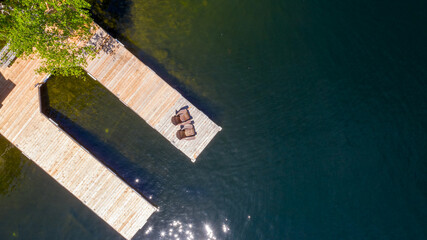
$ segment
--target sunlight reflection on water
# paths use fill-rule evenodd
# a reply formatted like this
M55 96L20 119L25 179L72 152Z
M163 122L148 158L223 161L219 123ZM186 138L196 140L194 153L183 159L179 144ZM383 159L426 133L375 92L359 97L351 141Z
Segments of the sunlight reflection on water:
M212 240L216 239L216 238L214 234L212 229L211 228L208 224L205 224L205 229L209 240L213 239Z
M214 240L218 239L214 231L215 227L211 226L211 224L207 223L203 224L203 229L198 230L194 228L194 224L190 223L184 223L178 220L174 220L173 222L169 223L168 227L158 230L159 239L170 240L190 240L199 239ZM145 235L151 235L153 238L156 234L156 231L154 231L154 226L150 226L145 230ZM222 223L221 228L224 233L228 233L230 230L229 226L225 223ZM199 238L194 237L201 232L203 232L203 237Z

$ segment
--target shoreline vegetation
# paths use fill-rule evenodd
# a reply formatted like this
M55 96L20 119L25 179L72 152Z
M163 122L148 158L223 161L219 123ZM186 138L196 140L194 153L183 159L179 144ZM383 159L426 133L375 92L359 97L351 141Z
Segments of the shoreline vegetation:
M87 57L95 56L95 51L94 47L85 45L93 34L95 27L89 11L92 6L87 1L81 0L68 0L59 2L54 0L5 0L0 2L0 50L9 42L9 48L17 54L16 57L29 58L40 58L44 59L43 63L40 68L35 71L35 73L54 73L66 76L74 75L81 76L84 72L80 66L85 66ZM0 147L3 151L0 154L0 172L3 177L0 186L0 195L4 195L13 190L16 186L20 179L25 156L2 135L0 135Z
M40 58L44 60L41 65L35 72L42 73L60 74L66 76L74 75L79 76L84 74L79 66L87 66L87 58L93 58L96 53L95 47L87 44L93 33L96 28L93 22L90 12L91 5L85 0L67 0L59 2L54 0L4 0L0 6L0 24L2 27L0 30L0 41L10 42L10 49L17 53L16 57L31 58Z

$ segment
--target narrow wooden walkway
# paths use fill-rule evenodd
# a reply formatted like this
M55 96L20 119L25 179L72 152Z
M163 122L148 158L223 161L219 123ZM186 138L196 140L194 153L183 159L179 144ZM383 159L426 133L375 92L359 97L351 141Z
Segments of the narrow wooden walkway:
M217 125L162 79L152 70L144 64L124 47L109 35L100 27L91 40L91 44L96 45L100 50L96 58L89 62L86 70L130 108L186 155L194 162L201 153L218 132L221 131L221 127ZM194 120L194 124L197 134L195 140L188 141L184 140L177 140L176 133L180 126L174 126L171 122L171 118L176 112L175 111L187 106Z
M16 55L13 51L9 50L9 43L7 43L0 51L0 67L1 69L5 69L7 67L12 63L15 58L15 54Z
M11 67L0 71L0 105L0 133L10 141L45 171L75 196L126 239L131 239L157 209L119 178L105 167L39 112L38 88L34 87L36 83L42 81L44 76L36 76L34 70L40 64L39 60L26 60L18 59Z

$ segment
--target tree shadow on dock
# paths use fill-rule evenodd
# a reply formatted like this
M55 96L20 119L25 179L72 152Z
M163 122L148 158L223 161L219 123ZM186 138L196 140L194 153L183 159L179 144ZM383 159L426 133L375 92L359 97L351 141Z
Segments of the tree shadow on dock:
M2 107L2 103L7 97L16 85L10 80L6 80L4 76L0 73L0 108Z
M98 32L90 39L89 44L96 47L97 52L102 51L105 53L110 54L114 54L116 49L120 46L119 45L117 41L109 35L103 32Z

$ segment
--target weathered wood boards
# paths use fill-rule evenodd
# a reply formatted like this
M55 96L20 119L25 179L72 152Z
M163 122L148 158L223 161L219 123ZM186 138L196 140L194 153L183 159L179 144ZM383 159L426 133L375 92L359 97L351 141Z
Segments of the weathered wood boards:
M38 89L34 87L36 83L42 81L45 76L37 76L33 70L40 64L40 60L26 60L18 59L11 67L0 71L2 80L0 87L0 99L4 99L0 111L0 133L10 141L45 171L80 200L126 239L131 239L157 209L87 152L39 112Z
M0 68L4 69L10 65L13 61L15 58L15 52L11 51L9 48L9 43L7 43L0 51Z
M217 125L156 74L156 73L144 64L123 46L113 39L103 29L99 28L94 36L91 40L91 44L97 46L100 50L96 58L88 62L86 71L92 75L121 100L125 104L134 111L150 125L160 133L194 162L208 144L222 128ZM186 106L190 107L189 111L194 119L194 124L197 134L196 139L190 141L178 140L175 135L179 127L172 124L171 117L176 113L174 111Z
M35 85L43 80L44 76L36 75L34 71L40 64L40 59L25 60L19 58L10 68L0 69L0 96L2 106L0 110L0 133L10 141L45 171L79 199L126 239L131 239L157 209L103 165L39 112L38 90ZM204 114L164 81L159 76L100 28L92 39L94 44L101 48L96 58L90 61L86 70L92 75L129 107L193 161L198 157L208 144L221 129ZM193 119L197 135L196 139L191 141L179 141L174 134L180 127L172 125L170 120L175 111L188 106Z

